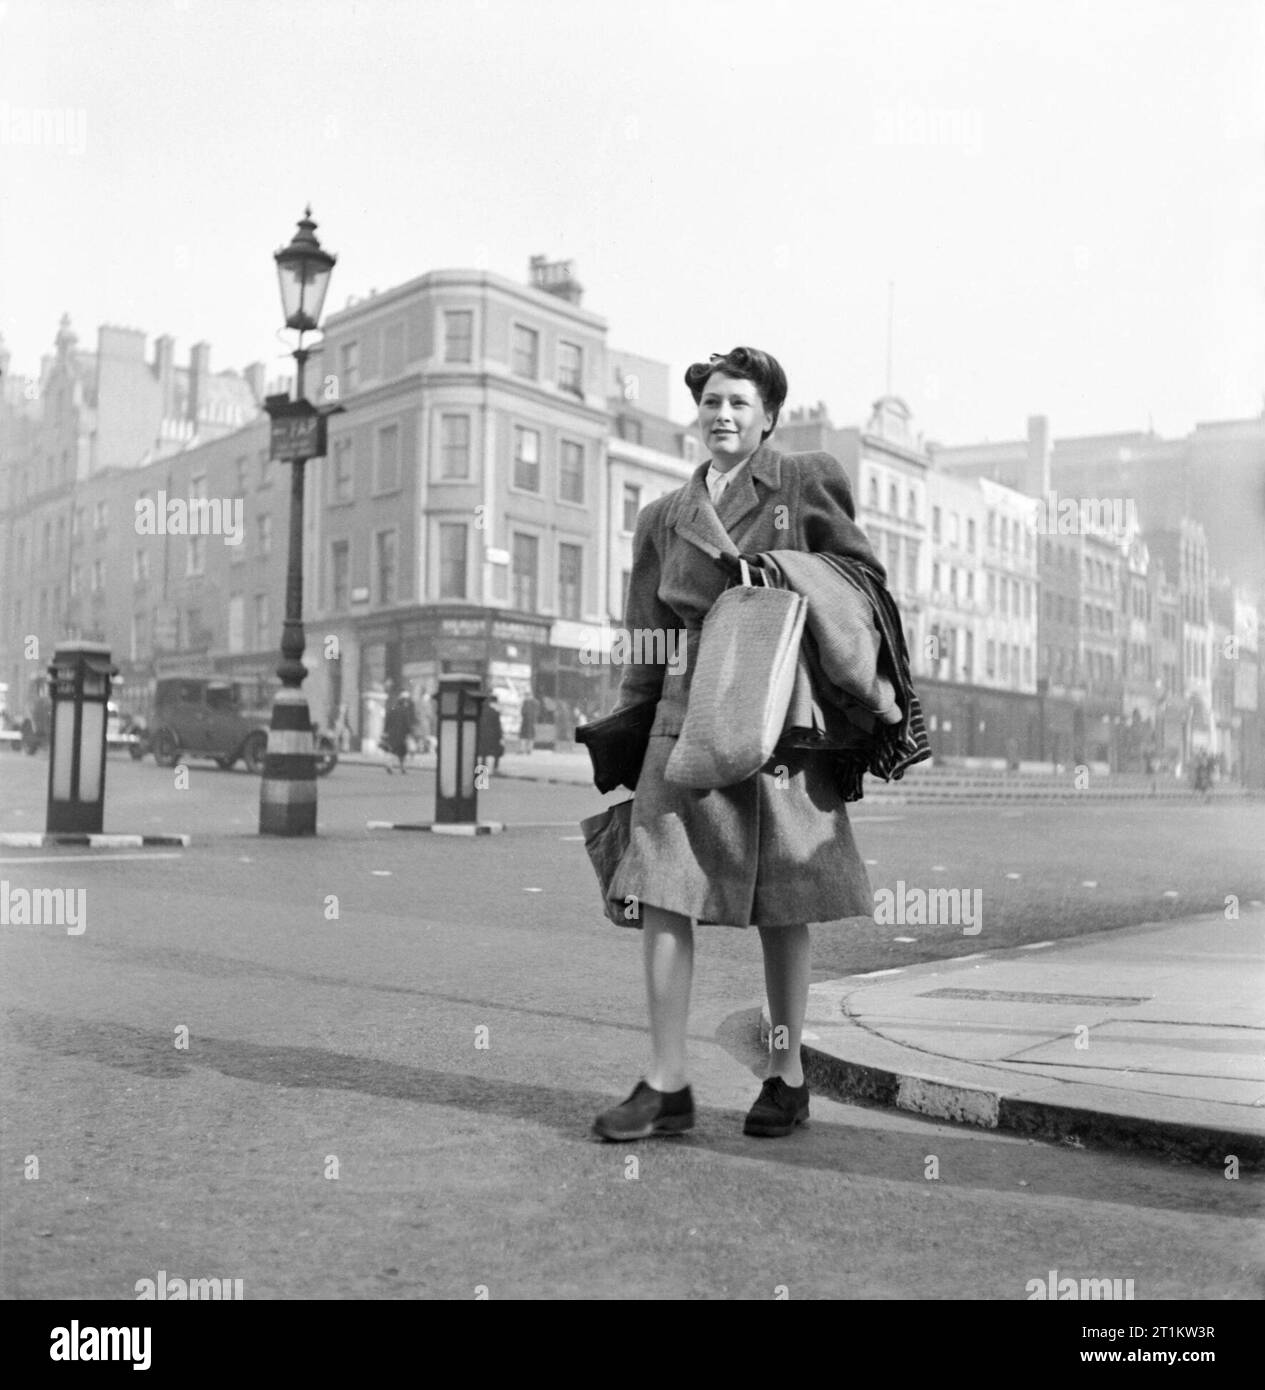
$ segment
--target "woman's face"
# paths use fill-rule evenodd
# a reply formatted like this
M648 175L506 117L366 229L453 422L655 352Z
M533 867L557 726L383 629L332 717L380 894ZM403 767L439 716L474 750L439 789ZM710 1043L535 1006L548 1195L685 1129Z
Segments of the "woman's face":
M763 433L772 427L773 422L765 407L756 384L748 379L729 377L718 371L708 379L699 401L699 427L703 445L722 472L744 461L760 446Z

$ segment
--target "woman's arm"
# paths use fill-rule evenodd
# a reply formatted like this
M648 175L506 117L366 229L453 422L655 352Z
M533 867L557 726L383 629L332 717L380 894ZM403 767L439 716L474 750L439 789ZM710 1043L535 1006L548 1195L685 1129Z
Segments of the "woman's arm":
M811 552L834 554L862 561L876 569L885 583L886 573L862 528L855 521L855 509L849 479L841 464L828 453L805 455L800 461L801 476L800 515L804 547Z
M666 666L653 662L633 663L630 656L664 650L666 641L646 640L645 634L679 626L671 612L659 597L661 558L657 541L659 505L653 503L638 514L633 543L633 562L624 617L624 645L628 658L623 665L616 707L616 711L660 697ZM644 634L639 641L633 635L639 632Z

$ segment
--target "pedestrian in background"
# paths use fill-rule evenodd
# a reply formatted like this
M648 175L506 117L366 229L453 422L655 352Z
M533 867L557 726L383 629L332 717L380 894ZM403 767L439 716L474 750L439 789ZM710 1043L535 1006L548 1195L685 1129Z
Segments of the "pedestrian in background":
M529 693L522 703L521 711L519 736L520 740L520 749L522 753L530 754L534 748L537 720L540 706L533 693Z
M487 765L490 760L493 775L499 773L499 762L505 751L502 716L494 696L488 696L483 703L480 713L476 742L476 755L479 763Z
M415 714L411 700L407 694L401 693L387 713L384 723L383 737L380 744L388 754L388 758L398 759L400 774L405 774L409 740L415 728ZM395 771L389 759L385 766L389 776Z

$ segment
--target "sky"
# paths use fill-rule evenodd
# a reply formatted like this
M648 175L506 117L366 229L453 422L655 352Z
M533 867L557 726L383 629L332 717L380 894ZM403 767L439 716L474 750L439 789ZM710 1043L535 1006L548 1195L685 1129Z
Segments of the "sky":
M310 200L323 244L338 255L326 312L436 268L479 267L525 282L530 255L573 260L587 307L607 319L609 344L670 363L675 417L692 411L680 376L689 362L744 342L775 353L790 377L790 405L825 401L836 425L862 424L887 385L890 317L892 382L927 437L949 444L1022 437L1029 414L1047 414L1055 436L1140 430L1181 436L1201 420L1256 417L1265 405L1265 0L782 1L644 0L0 0L0 327L17 372L34 372L67 311L86 350L104 322L175 335L178 363L198 339L211 343L214 370L264 360L272 377L288 367L272 256Z

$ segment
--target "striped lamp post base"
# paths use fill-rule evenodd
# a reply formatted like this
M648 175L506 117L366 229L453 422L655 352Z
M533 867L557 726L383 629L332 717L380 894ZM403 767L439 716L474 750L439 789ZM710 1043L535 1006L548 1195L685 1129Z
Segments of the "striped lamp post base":
M283 836L316 835L317 800L315 743L306 696L298 689L283 688L276 695L268 738L268 747L260 794L260 833Z

